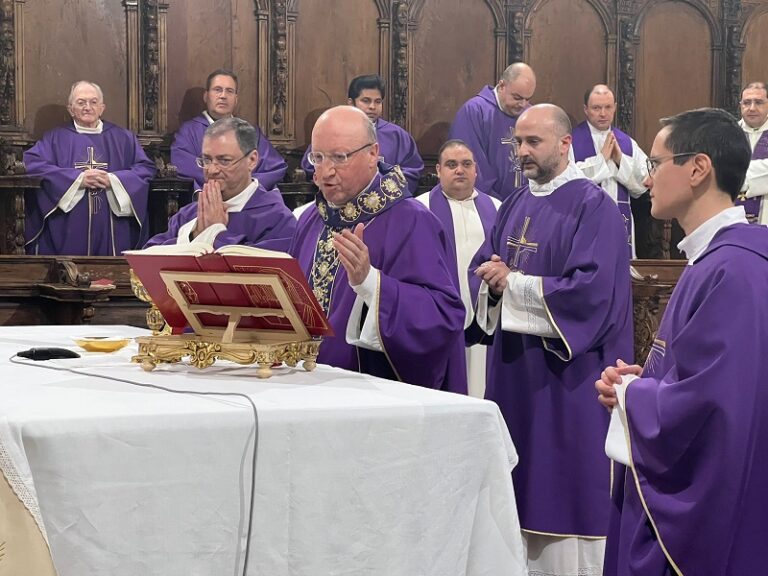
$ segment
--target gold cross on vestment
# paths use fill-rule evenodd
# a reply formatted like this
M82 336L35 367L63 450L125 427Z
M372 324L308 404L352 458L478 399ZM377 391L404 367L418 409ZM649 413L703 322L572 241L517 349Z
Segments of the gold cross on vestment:
M509 159L511 166L511 170L515 173L514 178L514 183L515 187L520 187L521 183L521 171L517 155L518 149L518 144L514 137L514 127L509 127L509 136L501 138L500 143L510 147L509 154Z
M520 260L521 256L526 253L536 253L538 249L538 242L530 242L526 239L526 235L531 219L530 217L526 217L524 221L523 228L519 238L514 236L509 236L506 243L509 248L515 249L515 253L509 266L514 270L519 269Z
M89 169L101 169L106 170L108 167L108 163L95 161L94 156L94 148L90 146L87 148L87 152L88 158L86 162L77 162L73 165L75 169L80 169L84 170Z

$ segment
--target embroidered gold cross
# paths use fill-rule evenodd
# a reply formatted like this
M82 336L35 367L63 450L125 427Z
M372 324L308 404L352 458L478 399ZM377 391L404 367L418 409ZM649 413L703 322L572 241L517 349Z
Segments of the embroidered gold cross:
M514 187L521 187L521 170L519 164L518 157L517 159L518 145L514 137L514 127L509 127L509 136L501 138L500 143L510 147L509 154L509 159L514 176Z
M102 162L97 162L94 157L94 148L90 145L87 149L87 161L83 162L77 162L74 164L74 168L83 170L90 169L101 169L106 170L108 167L108 163ZM99 211L101 202L98 196L98 190L92 188L88 188L89 210L91 214L95 214Z
M538 243L534 242L528 242L526 235L531 219L530 217L526 217L524 221L523 228L519 238L514 236L509 236L507 240L507 246L515 250L514 255L510 264L512 269L518 269L519 267L521 256L526 253L536 253L538 249Z

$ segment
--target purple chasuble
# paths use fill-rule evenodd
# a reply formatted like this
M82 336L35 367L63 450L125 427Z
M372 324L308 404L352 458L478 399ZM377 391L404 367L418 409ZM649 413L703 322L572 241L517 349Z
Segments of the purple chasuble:
M587 120L574 127L572 134L572 145L575 161L579 163L600 153L595 150L594 142ZM620 182L616 181L617 189L617 202L626 230L626 239L631 256L632 244L632 217L629 191ZM632 140L628 135L613 126L611 130L614 135L623 154L632 157L633 153Z
M734 204L744 206L748 221L753 223L758 221L761 204L763 200L763 196L748 198L740 195ZM762 133L756 144L751 156L751 160L760 160L768 158L768 129Z
M408 187L411 194L415 194L424 165L413 138L406 130L395 124L379 118L376 123L377 140L379 144L380 158L387 164L399 166L408 181ZM308 156L311 151L311 143L305 153L300 165L305 172L308 180L313 180L314 168L309 162Z
M610 415L597 403L594 385L606 363L632 358L632 306L628 252L623 248L625 231L615 203L589 179L573 179L546 196L535 196L527 189L502 204L489 241L478 251L470 271L496 253L514 270L543 278L544 303L563 340L502 331L499 321L490 352L486 397L500 406L521 460L512 475L518 504L521 529L557 536L605 537L608 531L610 463L603 450Z
M24 161L28 175L42 178L41 190L25 194L26 213L25 234L27 254L54 254L108 256L118 255L124 250L141 247L147 236L147 207L149 183L156 173L156 166L147 157L134 134L109 122L103 122L102 134L79 134L72 123L49 131L31 148L24 153ZM89 161L89 148L93 148L93 161L108 164L104 170L118 177L130 197L134 214L122 217L115 216L110 208L105 190L88 190L70 212L66 213L56 206L84 169L75 166Z
M443 192L440 183L429 192L429 210L441 221L450 252L455 255L457 251L454 224L451 209L448 201ZM486 238L488 237L496 217L497 210L492 200L486 194L480 193L475 197L474 202L480 218ZM450 260L450 268L453 274L456 288L460 287L458 273L466 274L467 270L457 271L456 257Z
M242 244L280 251L287 251L296 228L296 220L292 213L285 205L281 195L277 189L266 190L260 185L245 205L239 212L228 212L227 230L216 235L214 248L234 244ZM152 237L147 243L145 247L161 244L176 244L180 227L197 217L198 202L191 202L171 217L167 231Z
M177 167L179 176L194 179L197 190L201 188L204 181L203 171L196 163L196 159L202 155L202 143L205 131L210 125L207 118L202 114L181 125L175 136L171 149L171 163ZM252 174L265 189L269 190L275 187L282 181L287 169L287 164L280 154L273 148L267 137L263 134L258 126L254 125L257 135L259 161Z
M764 294L768 281L768 230L761 226L737 224L719 230L702 256L685 269L666 308L654 344L645 363L643 377L630 383L625 395L633 469L617 466L605 567L605 576L658 576L667 574L706 575L742 575L766 573L768 514L764 492L768 482L768 390L760 363L765 356L768 339L768 302Z
M465 312L460 296L451 279L446 241L440 222L427 208L410 196L404 176L397 167L389 168L380 162L378 175L372 185L338 210L331 209L319 193L315 204L301 215L290 251L299 261L322 305L327 311L335 336L323 339L318 359L320 363L432 388L462 393L467 391L463 334ZM384 353L349 345L345 337L348 321L356 295L349 285L347 275L330 242L329 232L353 227L360 222L365 223L364 240L369 250L371 265L380 271L378 327Z
M517 146L514 137L514 129L517 118L504 113L498 106L493 86L486 86L478 94L467 101L458 111L450 130L449 138L463 140L473 152L477 166L477 176L476 185L477 189L495 196L502 201L524 187L528 181L522 174L516 154Z

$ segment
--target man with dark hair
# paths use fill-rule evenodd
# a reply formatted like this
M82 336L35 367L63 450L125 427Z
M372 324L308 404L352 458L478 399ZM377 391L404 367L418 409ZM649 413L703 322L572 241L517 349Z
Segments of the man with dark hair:
M527 550L529 573L562 576L576 574L601 574L605 539L608 527L610 463L602 448L609 417L595 402L593 383L606 358L630 357L632 353L632 309L629 255L624 243L625 229L616 204L569 160L571 126L566 112L550 103L533 106L521 114L514 129L519 160L528 185L501 205L489 240L478 252L469 270L475 270L476 322L485 333L492 336L486 397L500 406L521 460L512 476Z
M206 80L206 89L202 97L207 109L200 115L182 124L175 136L171 149L171 163L177 167L179 176L194 179L196 189L200 188L204 180L203 170L195 163L201 153L203 136L207 127L217 120L232 117L236 109L238 101L238 78L231 70L219 69L210 73ZM257 148L259 160L252 174L265 189L269 190L276 187L283 178L287 169L287 164L258 127L254 126L257 136Z
M747 218L751 222L756 222L768 226L768 209L765 205L764 198L768 191L768 93L765 82L752 82L747 85L742 92L740 104L742 117L739 123L749 140L752 151L752 160L746 176L743 193L738 197L736 204L744 206Z
M151 238L146 246L161 244L182 244L195 241L208 243L217 248L223 245L236 244L258 245L269 249L286 250L296 227L296 220L284 203L280 193L276 188L266 189L251 173L260 160L257 148L258 134L255 128L241 118L228 117L216 121L206 129L202 143L202 156L196 160L204 174L205 182L198 195L197 201L186 205L170 219L168 230Z
M750 146L734 117L719 109L698 109L664 119L652 147L647 181L655 219L677 219L687 236L678 244L689 262L670 299L644 367L619 362L605 369L596 384L600 402L613 412L605 452L625 467L615 467L613 502L605 566L605 576L665 576L669 574L756 574L765 572L765 543L768 537L764 491L768 481L768 388L759 366L768 340L768 304L764 295L768 279L768 229L748 224L743 207L733 205L749 166Z
M529 107L536 87L536 79L533 70L526 64L519 62L506 67L495 87L487 85L475 96L469 99L458 111L450 130L450 138L463 140L473 152L478 168L477 188L502 200L512 195L526 184L517 159L514 130L517 119L524 110Z
M383 119L383 101L385 97L385 85L383 79L378 75L373 74L355 77L349 85L347 104L358 108L363 111L376 128L381 158L387 164L400 167L407 180L410 192L414 194L418 188L418 184L424 165L413 137L405 130L399 126ZM315 170L308 158L311 151L311 144L306 150L301 166L311 180Z
M646 192L644 182L647 172L645 160L646 156L635 141L628 135L612 125L616 110L615 95L606 85L598 84L586 92L584 99L584 112L587 120L574 127L571 158L586 176L602 187L605 192L617 203L627 230L626 240L631 256L635 256L634 231L630 201L630 197L637 198Z
M25 229L26 251L30 254L54 254L100 256L119 256L122 251L140 247L147 238L147 213L149 184L156 171L154 163L148 159L135 135L129 131L101 119L105 106L102 89L92 82L78 81L70 90L67 108L72 118L72 123L49 131L31 148L23 154L28 175L41 178L41 190L25 194L26 225Z
M312 151L308 157L315 167L314 179L320 190L315 202L301 214L290 251L299 261L319 302L327 314L336 335L323 339L317 362L427 387L466 393L463 328L464 311L459 294L451 279L447 248L440 222L410 194L405 177L399 168L380 162L376 130L366 115L356 107L340 106L324 111L312 130Z
M439 183L431 191L416 198L431 210L442 223L451 254L456 257L449 261L455 284L461 295L466 312L465 329L471 325L474 317L474 308L470 294L467 271L474 255L490 234L500 204L499 200L475 189L477 170L472 152L463 141L455 139L446 141L440 148L436 167ZM469 395L484 398L486 382L486 364L487 346L478 344L466 348L468 387Z

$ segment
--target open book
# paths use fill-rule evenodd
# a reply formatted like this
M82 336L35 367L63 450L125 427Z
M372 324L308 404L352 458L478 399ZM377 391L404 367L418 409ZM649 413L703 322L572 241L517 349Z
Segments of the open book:
M131 250L123 253L175 335L182 333L187 326L192 326L197 334L220 335L227 329L229 339L236 332L236 340L254 340L265 336L273 339L294 332L290 314L286 314L286 308L294 308L299 321L310 336L324 336L334 334L325 315L315 298L297 261L286 253L239 245L224 246L215 250L210 245L194 242L189 244L153 246L143 250Z

